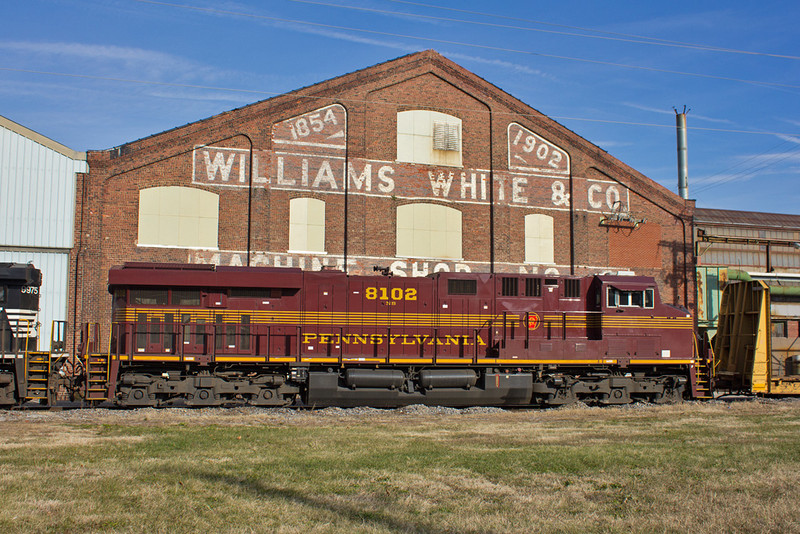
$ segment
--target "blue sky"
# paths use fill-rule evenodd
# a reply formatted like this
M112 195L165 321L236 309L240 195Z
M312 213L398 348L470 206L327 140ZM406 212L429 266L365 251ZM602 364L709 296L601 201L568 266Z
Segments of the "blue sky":
M671 190L677 191L675 109L689 108L689 195L701 207L800 214L800 17L800 2L705 1L641 2L560 1L334 0L211 1L207 0L30 0L4 3L3 31L0 35L0 114L74 149L83 151L108 148L429 47L549 116Z

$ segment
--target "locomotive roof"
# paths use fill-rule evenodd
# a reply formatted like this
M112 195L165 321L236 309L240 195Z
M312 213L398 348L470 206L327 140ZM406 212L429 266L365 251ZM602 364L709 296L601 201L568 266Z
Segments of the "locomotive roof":
M109 272L108 284L110 290L116 286L201 287L297 287L301 287L303 276L324 277L345 275L341 270L328 269L320 271L304 271L298 268L274 267L219 266L212 264L183 264L127 262L121 266L112 267ZM594 276L602 282L622 286L654 286L653 277L603 274ZM440 272L428 274L427 278L437 278L441 276L449 278L491 278L490 273ZM567 278L562 275L551 278Z
M115 286L224 287L299 287L302 271L298 268L256 267L217 266L212 264L174 264L152 263L126 263L121 266L112 267L109 272L109 289Z
M605 283L610 283L618 285L643 285L652 286L655 284L655 280L651 277L641 276L619 275L596 275L596 278Z
M0 263L0 280L5 281L14 281L26 285L33 285L40 286L42 278L41 273L33 264L7 263Z

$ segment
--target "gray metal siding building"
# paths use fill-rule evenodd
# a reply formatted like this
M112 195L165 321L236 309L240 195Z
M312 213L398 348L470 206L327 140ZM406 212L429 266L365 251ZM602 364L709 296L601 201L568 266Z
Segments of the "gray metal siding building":
M76 173L88 172L86 154L74 151L0 115L0 262L32 263L44 273L40 302L40 349L49 349L52 320L67 320L69 255L73 242Z

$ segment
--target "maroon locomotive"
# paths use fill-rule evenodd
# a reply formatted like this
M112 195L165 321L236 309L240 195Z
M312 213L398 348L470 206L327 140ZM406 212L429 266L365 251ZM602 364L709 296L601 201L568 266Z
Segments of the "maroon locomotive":
M702 394L703 383L698 377L692 318L686 310L661 303L657 286L652 278L604 275L577 277L499 274L439 273L423 278L380 276L349 276L339 271L311 272L284 268L154 264L126 264L109 272L109 290L113 295L113 325L106 396L125 406L162 406L179 401L200 407L238 402L272 406L299 404L310 406L396 406L412 404L459 406L488 405L502 406L557 405L579 400L602 404L620 404L638 400L665 402Z

